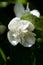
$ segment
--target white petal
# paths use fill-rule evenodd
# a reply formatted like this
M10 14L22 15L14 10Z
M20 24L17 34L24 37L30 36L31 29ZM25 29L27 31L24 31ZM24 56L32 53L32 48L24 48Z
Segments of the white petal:
M22 39L22 43L21 44L25 47L31 47L34 43L35 45L35 37L30 33L32 35L27 35Z
M13 35L16 39L17 35L18 34L13 34L12 37Z
M26 29L27 28L31 31L33 31L35 27L34 26L30 21L24 20L19 21L22 22L23 26L22 25L22 29Z
M15 45L14 46L18 44L18 43L19 42L15 41L10 42L13 44L11 45Z
M28 32L28 30L24 30L21 32L26 33Z
M28 26L30 22L29 22L25 20L21 20L21 22L20 20L21 24L19 28L22 28L20 29L25 30Z
M28 29L31 31L33 31L35 28L35 26L30 22Z
M18 38L16 38L13 36L11 35L13 35L12 32L9 31L7 34L8 39L11 44L15 46L16 45L20 42L19 36Z
M16 17L12 19L8 25L8 27L10 31L13 31L18 28L16 28L18 24L19 27L18 21L19 23L20 19L20 18Z
M31 47L34 43L35 45L35 37L30 37L26 39L23 45L23 46L27 47Z
M22 4L20 3L16 3L14 7L14 11L17 17L21 17L23 14L25 10Z
M40 16L40 14L38 10L33 10L31 11L30 12L30 13L38 17Z

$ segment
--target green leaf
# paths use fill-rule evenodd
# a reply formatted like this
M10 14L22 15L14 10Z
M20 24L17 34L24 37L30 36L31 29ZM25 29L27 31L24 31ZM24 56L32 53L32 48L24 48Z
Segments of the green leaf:
M39 18L31 14L28 13L26 14L20 18L26 20L27 20L31 22L35 25L36 29L39 30L43 31L43 17L41 17Z
M6 62L6 57L2 49L0 47L0 51L1 55L5 62Z

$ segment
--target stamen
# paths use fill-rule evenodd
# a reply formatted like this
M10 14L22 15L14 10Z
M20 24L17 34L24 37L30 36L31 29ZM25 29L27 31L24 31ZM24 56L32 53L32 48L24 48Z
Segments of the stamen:
M26 11L27 13L30 12L29 6L29 2L27 2Z

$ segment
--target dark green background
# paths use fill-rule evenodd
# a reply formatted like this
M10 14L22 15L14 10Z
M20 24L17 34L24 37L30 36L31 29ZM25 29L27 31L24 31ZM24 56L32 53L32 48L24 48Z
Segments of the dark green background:
M6 55L6 57L10 56L10 59L9 60L7 60L6 65L34 65L33 62L35 63L35 65L43 65L43 42L39 42L39 43L36 42L31 48L26 48L19 44L17 46L13 46L9 42L7 38L8 27L3 35L0 35L0 46L2 49L5 55ZM7 27L7 26L9 22L12 18L15 17L15 15L13 11L13 6L14 6L14 4L10 4L7 7L5 7L4 8L3 7L2 8L0 7L0 21L3 24ZM41 13L41 15L43 15L43 3L42 0L39 1L39 0L29 0L30 3L30 8L32 10L32 9L36 9L39 10L40 13ZM3 60L2 56L0 55L0 61L2 61L0 62L0 65L4 65L5 62L4 62L4 60ZM24 8L26 5L24 4ZM6 0L7 1L9 2L9 0ZM3 1L3 0L0 0L0 1ZM41 46L39 47L39 46ZM5 0L4 1L5 1Z

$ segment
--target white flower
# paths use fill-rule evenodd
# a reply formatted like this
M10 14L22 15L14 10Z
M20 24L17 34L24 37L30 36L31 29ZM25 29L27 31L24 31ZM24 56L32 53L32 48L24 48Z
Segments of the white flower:
M5 32L6 28L4 25L0 25L0 34L3 34Z
M39 11L35 9L31 11L30 12L29 3L27 3L26 10L25 9L21 3L16 3L14 7L14 12L17 17L22 17L24 14L29 13L35 16L39 17L40 15Z
M11 44L15 46L16 45L19 43L26 47L31 47L35 42L35 35L32 31L34 30L34 26L30 21L24 20L19 19L21 18L16 17L12 19L8 25L9 32L7 34L8 39Z

